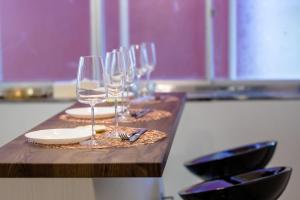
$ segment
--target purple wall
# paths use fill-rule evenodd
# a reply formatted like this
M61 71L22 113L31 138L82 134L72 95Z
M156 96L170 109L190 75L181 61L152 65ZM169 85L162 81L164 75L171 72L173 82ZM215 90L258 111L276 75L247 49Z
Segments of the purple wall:
M16 0L0 0L0 6L1 10L0 15L2 34L3 68L4 78L5 81L39 80L63 80L74 79L76 76L79 56L90 54L90 48L89 5L88 1L50 0L28 0L24 1Z
M228 53L229 44L228 42L229 32L228 28L229 24L229 1L227 0L213 0L215 12L214 15L214 49L215 73L215 77L219 79L227 79L228 77L228 64L229 66Z

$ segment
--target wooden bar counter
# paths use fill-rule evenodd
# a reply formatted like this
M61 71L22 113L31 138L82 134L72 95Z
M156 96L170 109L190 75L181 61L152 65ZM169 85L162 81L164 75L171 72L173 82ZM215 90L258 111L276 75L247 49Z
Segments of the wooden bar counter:
M0 148L0 177L161 177L163 172L184 105L185 101L185 93L170 93L166 94L159 94L176 97L174 101L163 101L151 104L141 104L133 105L132 108L144 106L150 108L164 110L170 112L172 116L156 120L141 122L119 124L122 126L135 127L145 127L149 129L162 131L166 133L167 137L155 143L122 148L88 149L66 149L46 148L27 142L24 134ZM34 128L30 131L43 129L75 127L81 125L89 125L87 124L81 124L74 122L63 121L58 117L65 112L62 111ZM77 103L71 107L84 106ZM30 117L30 112L27 116Z

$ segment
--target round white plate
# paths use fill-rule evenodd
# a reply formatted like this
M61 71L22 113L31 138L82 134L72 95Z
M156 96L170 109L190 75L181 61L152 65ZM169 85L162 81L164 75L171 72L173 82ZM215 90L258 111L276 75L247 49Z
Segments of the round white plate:
M97 133L102 133L106 131L107 129L108 128L104 125L100 125L96 124L94 127L94 129L96 132ZM88 125L84 126L78 126L75 128L80 129L87 129L91 131L92 127L92 125Z
M65 113L73 117L78 118L91 118L91 108L89 107L81 107L83 108L78 108L68 109L64 112L67 112ZM95 107L94 111L95 117L96 118L109 118L114 116L115 112L115 108L113 107Z
M33 143L48 144L69 144L76 143L89 139L91 136L91 131L87 129L81 129L71 128L69 129L49 129L41 130L30 132L25 134L25 137L30 141L35 142Z

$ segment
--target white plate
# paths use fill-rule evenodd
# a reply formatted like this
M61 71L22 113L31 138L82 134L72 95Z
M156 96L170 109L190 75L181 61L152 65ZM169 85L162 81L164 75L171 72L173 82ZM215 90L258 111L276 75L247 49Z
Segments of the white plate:
M48 129L35 131L24 134L26 138L33 142L43 144L69 144L76 143L89 139L91 136L91 131L87 129L81 129L72 128L68 129Z
M66 113L67 114L73 117L78 118L91 118L91 108L89 107L84 107L82 108L77 108L69 109L65 111ZM95 118L106 118L113 117L115 113L115 108L113 107L95 107L94 114L95 114Z
M96 132L97 133L102 133L106 131L107 129L108 128L104 125L100 125L96 124L94 127L94 129ZM92 125L87 125L85 126L81 126L75 127L78 129L87 129L91 131Z

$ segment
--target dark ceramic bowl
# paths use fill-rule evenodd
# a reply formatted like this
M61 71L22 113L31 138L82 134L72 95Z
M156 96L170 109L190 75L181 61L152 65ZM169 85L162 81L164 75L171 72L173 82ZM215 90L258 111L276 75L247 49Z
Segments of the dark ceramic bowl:
M191 172L205 180L221 179L246 172L258 169L263 168L268 164L271 159L276 148L277 142L275 141L268 141L266 142L256 143L236 148L215 153L211 154L201 157L195 159L184 164Z
M178 193L185 200L274 200L278 199L285 189L289 181L292 169L287 167L273 167L275 168L262 169L238 175L231 178L227 180L219 180L207 181L193 186Z

